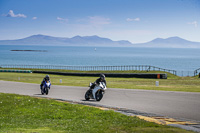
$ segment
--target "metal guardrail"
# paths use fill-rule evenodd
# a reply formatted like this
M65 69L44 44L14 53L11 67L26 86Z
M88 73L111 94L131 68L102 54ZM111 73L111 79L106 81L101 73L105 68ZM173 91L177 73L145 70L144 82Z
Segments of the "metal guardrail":
M38 69L55 69L72 70L89 71L127 71L131 70L142 71L162 71L171 73L175 75L177 75L177 72L175 70L165 69L153 66L145 65L133 65L117 66L64 66L48 65L13 65L7 64L4 64L0 65L1 68L21 68Z

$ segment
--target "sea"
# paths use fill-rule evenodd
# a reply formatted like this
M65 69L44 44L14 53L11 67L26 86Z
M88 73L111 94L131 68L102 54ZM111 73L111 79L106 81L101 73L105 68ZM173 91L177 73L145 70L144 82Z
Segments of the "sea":
M181 72L182 70L182 76L184 76L183 73L189 73L193 74L194 70L200 68L200 49L186 48L146 48L124 47L81 47L75 46L77 47L71 46L33 46L11 45L0 45L0 65L8 64L11 65L48 65L71 66L111 66L134 65L147 65L154 66L166 69L176 70ZM25 51L30 50L32 51Z

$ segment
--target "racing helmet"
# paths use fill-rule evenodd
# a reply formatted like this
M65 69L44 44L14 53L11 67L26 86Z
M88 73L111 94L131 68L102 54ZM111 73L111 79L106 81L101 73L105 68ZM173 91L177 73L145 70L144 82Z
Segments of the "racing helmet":
M47 76L46 74L45 79L49 80L50 78L48 74Z
M104 74L100 74L100 78L103 80L105 80L105 75Z

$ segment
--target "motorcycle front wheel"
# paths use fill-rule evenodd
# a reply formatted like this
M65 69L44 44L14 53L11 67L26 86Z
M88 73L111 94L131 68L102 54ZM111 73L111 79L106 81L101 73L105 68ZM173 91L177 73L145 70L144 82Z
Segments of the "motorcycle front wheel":
M103 92L101 91L97 91L95 95L96 99L96 101L100 101L103 97Z
M48 95L49 89L47 86L46 91L46 95Z

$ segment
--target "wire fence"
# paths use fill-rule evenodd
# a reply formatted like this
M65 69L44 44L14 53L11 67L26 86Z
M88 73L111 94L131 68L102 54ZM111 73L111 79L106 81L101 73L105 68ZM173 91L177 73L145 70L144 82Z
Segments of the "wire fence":
M195 76L199 75L200 78L200 69L200 68L196 69L194 72L194 76Z
M185 76L195 76L199 74L200 72L200 68L195 70L196 71L179 71L167 69L165 69L153 66L147 65L133 65L115 66L66 66L48 65L26 65L8 64L2 64L1 66L0 64L0 68L19 68L36 69L53 69L70 70L88 71L128 71L132 70L137 71L148 71L146 72L153 71L159 71L168 72L175 75L184 77Z
M145 65L133 65L117 66L64 66L48 65L18 65L2 64L4 65L0 65L1 68L21 68L38 69L55 69L72 70L89 71L128 71L132 70L141 71L162 71L171 73L175 75L177 75L177 72L175 70L165 69L153 66Z
M194 71L176 71L177 75L177 76L186 77L196 76L194 73Z

